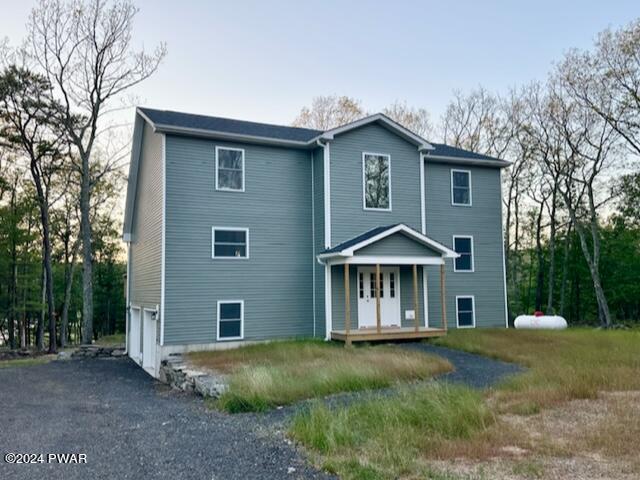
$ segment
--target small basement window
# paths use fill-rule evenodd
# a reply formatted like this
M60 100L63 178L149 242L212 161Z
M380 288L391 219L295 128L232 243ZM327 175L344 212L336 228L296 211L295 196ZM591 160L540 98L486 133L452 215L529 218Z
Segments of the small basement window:
M475 328L475 307L474 296L456 296L456 308L457 328Z
M249 258L249 233L248 229L242 228L216 227L212 227L212 239L213 247L212 258L237 259Z
M471 178L471 172L467 170L459 170L451 169L451 199L452 205L461 206L472 206Z
M217 340L235 340L243 338L244 330L243 326L244 320L244 300L235 300L233 301L218 301L217 306L217 317L218 321L217 334Z
M472 236L453 236L454 249L456 253L460 254L460 256L454 260L454 272L474 272L473 240Z
M244 192L244 159L245 153L243 149L224 147L216 147L215 151L216 155L216 190Z

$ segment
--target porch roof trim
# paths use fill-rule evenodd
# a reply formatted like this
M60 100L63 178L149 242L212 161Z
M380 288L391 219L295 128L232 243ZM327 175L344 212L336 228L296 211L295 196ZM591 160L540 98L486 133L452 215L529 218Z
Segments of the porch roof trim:
M318 261L322 263L329 261L333 263L337 260L343 260L339 263L363 263L350 258L355 256L355 252L365 247L397 233L402 233L413 240L426 246L439 253L441 257L410 257L399 255L380 257L362 257L362 260L373 261L378 259L378 263L407 263L430 264L438 264L443 263L443 258L458 258L459 254L442 244L420 233L404 224L395 224L387 226L376 227L336 246L326 250L317 256Z

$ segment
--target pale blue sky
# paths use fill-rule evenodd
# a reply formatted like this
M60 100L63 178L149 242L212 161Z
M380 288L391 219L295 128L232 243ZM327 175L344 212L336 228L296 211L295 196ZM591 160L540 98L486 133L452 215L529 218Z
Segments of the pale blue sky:
M640 15L639 1L458 1L454 2L398 1L334 1L314 2L292 1L212 1L140 0L135 35L135 44L150 47L162 40L167 42L169 54L157 74L136 91L147 106L276 123L290 123L302 105L308 104L313 96L323 94L349 95L361 99L368 110L377 111L397 99L430 111L435 121L442 113L454 89L466 90L482 85L492 91L505 92L509 87L545 77L551 66L570 47L588 48L598 32L608 27L617 28ZM24 24L35 1L6 1L0 8L0 37L7 36L14 45L24 36Z

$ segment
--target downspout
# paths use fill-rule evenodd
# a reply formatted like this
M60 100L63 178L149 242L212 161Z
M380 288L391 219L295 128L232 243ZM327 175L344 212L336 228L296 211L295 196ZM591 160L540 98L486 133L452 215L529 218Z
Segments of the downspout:
M323 176L324 226L324 246L326 250L331 247L331 222L330 193L330 147L328 142L322 142L321 139L316 139L316 146L323 148ZM325 340L331 340L332 320L331 276L331 266L325 263Z

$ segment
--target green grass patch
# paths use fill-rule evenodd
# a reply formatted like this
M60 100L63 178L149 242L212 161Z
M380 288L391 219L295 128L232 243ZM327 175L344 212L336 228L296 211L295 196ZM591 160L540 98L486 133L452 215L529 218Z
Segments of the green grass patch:
M42 364L47 363L53 359L53 356L38 356L40 357L28 358L23 358L8 360L4 360L0 361L0 368L20 367L24 367L38 365Z
M403 382L428 379L437 374L452 370L449 362L438 357L393 346L362 346L346 348L342 345L313 340L295 340L253 345L233 350L210 352L197 352L189 355L189 361L197 366L229 374L229 389L216 403L218 407L232 413L250 411L262 411L281 405L286 405L302 400L342 392L348 392L389 387L399 382Z
M375 398L334 409L319 403L295 416L290 431L291 436L321 456L323 467L347 479L371 479L394 478L417 474L421 478L452 478L447 475L433 471L424 463L422 453L439 447L446 441L468 439L485 430L494 423L494 417L484 401L481 393L464 387L444 384L432 384L412 389L406 389L394 396Z
M596 398L598 391L623 391L640 389L640 330L608 331L589 329L570 329L562 331L501 330L457 330L437 340L438 344L525 365L529 370L510 379L500 387L498 409L514 413L537 413L542 408L573 399Z
M125 344L125 333L117 334L103 336L98 339L94 344L101 346L119 346Z

